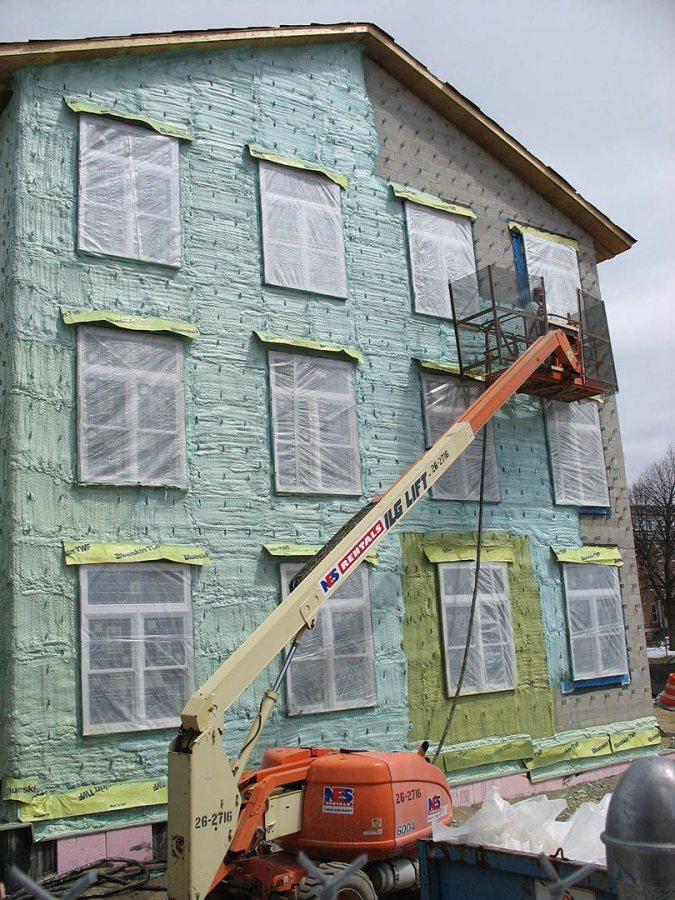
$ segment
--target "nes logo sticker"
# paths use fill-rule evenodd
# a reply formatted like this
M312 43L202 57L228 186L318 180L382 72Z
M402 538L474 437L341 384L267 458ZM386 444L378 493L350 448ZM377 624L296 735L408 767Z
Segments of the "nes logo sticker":
M343 556L339 561L320 581L321 589L325 595L355 563L367 552L370 547L386 530L382 519L378 519L367 532L365 532Z
M435 819L447 816L448 814L448 805L442 803L442 798L440 794L436 794L427 798L428 814L427 821L431 822Z
M353 815L354 809L354 796L355 792L353 787L335 787L323 786L323 805L322 810L324 813Z
M438 793L428 798L428 814L436 813L436 814L440 813L441 808L442 804L442 798Z

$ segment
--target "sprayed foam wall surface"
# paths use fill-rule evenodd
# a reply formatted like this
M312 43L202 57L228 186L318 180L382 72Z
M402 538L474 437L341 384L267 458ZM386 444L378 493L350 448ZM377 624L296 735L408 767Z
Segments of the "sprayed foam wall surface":
M377 97L369 98L358 46L333 46L164 55L142 60L129 58L23 70L18 74L12 102L0 120L3 222L10 226L0 252L5 268L2 339L11 342L7 448L1 475L7 480L0 563L9 576L3 583L2 677L6 738L0 751L4 775L39 778L41 789L57 792L83 785L151 779L164 774L170 731L82 737L77 571L63 565L63 539L197 544L206 548L213 563L192 574L196 684L202 683L280 601L279 568L261 549L270 540L319 544L362 505L358 498L277 495L273 489L266 352L251 333L255 330L358 347L366 360L353 371L364 498L380 494L424 449L420 378L414 358L452 361L455 355L451 323L413 316L402 205L388 189ZM59 305L196 321L204 337L186 344L185 384L189 467L189 490L87 486L76 483L75 329L62 324ZM524 690L501 715L491 699L463 703L467 740L489 733L551 733L551 692L568 668L560 577L547 547L580 542L577 511L554 507L540 404L518 400L496 418L495 435L503 500L486 510L486 529L513 535L523 593L514 600ZM190 129L195 141L180 144L182 264L179 270L131 261L89 257L76 251L77 116L65 106L63 96L160 119ZM441 667L420 648L421 635L436 619L433 578L420 562L413 534L384 542L381 565L369 571L375 651L377 708L288 719L281 704L269 724L265 743L320 744L396 749L438 727L440 708L427 723L423 709L428 694L440 701ZM250 142L339 171L351 180L342 200L349 298L344 301L263 285L256 163L245 149ZM418 534L473 532L477 505L424 500L403 527ZM248 689L226 717L225 740L230 752L242 742L262 691L277 670L276 661L255 688ZM478 256L490 262L509 247L506 216L516 215L524 188L516 184L513 203L498 230L476 233ZM435 190L480 210L479 197L496 189L476 172L462 191ZM96 818L100 827L142 821L143 809ZM433 188L410 169L412 186ZM90 827L78 820L62 824L63 831Z

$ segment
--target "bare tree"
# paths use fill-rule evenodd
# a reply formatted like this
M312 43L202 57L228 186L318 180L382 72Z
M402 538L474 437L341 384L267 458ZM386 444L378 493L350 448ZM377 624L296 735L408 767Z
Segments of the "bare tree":
M675 449L671 444L663 457L646 468L631 489L631 508L636 556L646 584L652 589L665 615L671 649L675 649Z

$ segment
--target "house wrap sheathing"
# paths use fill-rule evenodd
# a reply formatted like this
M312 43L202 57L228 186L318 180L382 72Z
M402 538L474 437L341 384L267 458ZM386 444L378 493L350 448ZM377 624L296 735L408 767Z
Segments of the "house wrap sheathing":
M596 263L628 249L634 240L460 94L441 82L373 25L344 25L0 45L3 110L0 116L2 467L0 683L3 729L0 753L3 835L28 833L41 843L165 820L166 754L184 701L276 606L298 566L369 499L389 486L480 388L456 377L457 351L444 285L493 264L550 284L549 297L572 290L599 297ZM480 622L455 720L440 762L457 786L515 774L536 780L625 761L656 746L616 400L610 395L576 409L521 396L502 409L490 427ZM348 583L291 669L280 704L268 726L267 743L397 749L440 740L454 690L476 545L478 456L474 454L415 510ZM228 752L236 752L277 665L230 710L224 731Z

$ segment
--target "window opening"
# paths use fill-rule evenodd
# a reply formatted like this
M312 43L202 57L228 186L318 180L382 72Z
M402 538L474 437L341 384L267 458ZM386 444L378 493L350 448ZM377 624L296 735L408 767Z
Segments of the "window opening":
M351 363L330 359L269 351L272 411L272 433L274 453L276 486L278 490L302 493L361 494L360 468L357 443L355 403L352 384L353 368Z
M87 564L80 567L83 729L85 734L132 731L176 726L183 706L193 690L192 673L192 634L189 566L168 563Z
M456 378L424 374L423 379L424 404L428 443L431 444L462 414L481 392L480 386L462 381ZM473 442L432 488L432 498L442 500L478 500L480 493L482 441ZM487 436L484 499L488 501L497 501L501 499L493 428L492 423L487 423Z
M477 602L472 636L461 695L494 692L516 688L517 675L507 568L506 564L482 562L479 573ZM447 687L450 696L455 692L464 653L475 575L475 562L458 562L439 565L439 571Z
M187 475L183 374L183 347L182 338L91 326L80 326L78 330L78 396L79 480L88 483L163 485L187 487Z
M78 248L88 252L179 266L181 253L179 191L178 140L147 129L93 115L80 114L78 221Z
M564 563L563 570L568 619L573 677L575 681L628 674L628 665L623 614L618 569L612 566Z
M272 284L343 298L347 296L347 291L340 186L327 177L318 173L290 168L259 160L265 282Z
M374 679L374 654L367 572L365 567L356 571L332 596L329 604L322 609L314 629L305 633L286 676L287 704L290 716L334 710L374 706L376 702ZM282 597L287 597L291 580L303 567L305 563L289 563L281 565Z

